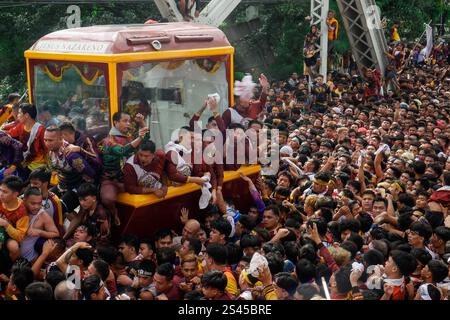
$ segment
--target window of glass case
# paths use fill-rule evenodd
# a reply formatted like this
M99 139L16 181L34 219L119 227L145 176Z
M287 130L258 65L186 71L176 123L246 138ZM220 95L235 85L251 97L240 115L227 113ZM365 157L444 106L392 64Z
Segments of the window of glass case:
M106 75L107 65L84 63L58 62L47 61L34 65L34 80L33 101L38 110L38 121L45 126L58 125L66 121L72 122L76 129L92 136L98 141L108 133L110 120L109 109L109 98Z
M121 110L125 111L133 117L138 113L144 114L149 125L151 138L156 143L157 147L163 147L170 139L172 132L180 127L188 125L191 118L200 108L210 94L218 93L220 97L220 111L223 112L229 105L228 98L229 92L227 72L228 56L197 59L150 62L129 63L120 65L118 75L122 86L119 93ZM204 112L201 119L204 128L212 112Z

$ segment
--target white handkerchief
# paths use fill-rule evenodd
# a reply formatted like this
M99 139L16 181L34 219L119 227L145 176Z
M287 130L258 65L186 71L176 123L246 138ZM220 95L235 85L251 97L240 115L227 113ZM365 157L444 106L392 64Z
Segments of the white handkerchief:
M209 189L213 186L209 183L210 179L208 176L203 176L202 178L207 180L207 182L202 185L201 190L202 194L199 200L199 207L200 209L204 209L207 207L210 200L212 196L212 194Z
M252 258L250 264L247 270L246 269L247 274L250 274L256 278L260 277L259 276L259 272L258 269L265 267L268 267L268 262L266 258L257 252L252 256Z

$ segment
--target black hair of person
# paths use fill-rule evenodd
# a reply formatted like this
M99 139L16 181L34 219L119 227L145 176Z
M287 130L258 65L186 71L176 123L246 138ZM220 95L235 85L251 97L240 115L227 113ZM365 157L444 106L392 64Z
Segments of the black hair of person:
M417 262L414 256L413 256L409 253L403 251L397 250L393 250L390 254L390 255L399 269L401 274L404 276L408 276L414 272L417 266Z
M346 219L339 222L339 230L341 233L347 230L349 230L357 233L360 231L361 227L361 225L359 221L355 219L351 218L350 219Z
M166 263L170 263L170 264L174 265L176 261L176 252L174 248L167 247L163 247L156 250L156 259L159 265Z
M34 278L33 272L31 268L32 267L30 267L26 265L15 265L12 269L10 279L11 283L23 294L25 290L25 289L29 284L33 282Z
M98 189L97 186L91 183L82 183L77 189L77 194L79 198L83 198L88 196L92 196L97 197L98 193Z
M448 274L448 267L443 261L439 260L430 260L427 265L432 275L432 281L435 283L439 283L443 281L447 278Z
M203 275L201 281L202 287L206 288L210 288L217 289L218 291L223 293L225 291L227 284L227 278L224 273L216 270L213 270L208 272Z
M83 279L81 287L81 292L85 300L91 300L91 295L94 293L98 293L101 287L102 280L101 279L98 275L90 275Z
M306 259L313 263L316 263L316 259L317 257L316 252L316 248L311 244L305 244L301 246L298 252L298 255L299 259Z
M93 260L93 253L91 249L85 248L81 248L77 250L76 250L75 254L77 258L81 260L84 267L87 268L89 265Z
M121 120L123 115L129 115L128 113L121 111L117 111L119 112L114 113L112 117L113 123L118 122Z
M128 234L124 235L123 235L120 241L120 243L122 243L126 245L127 246L134 248L137 254L139 251L139 247L140 243L138 238L134 235Z
M283 244L285 252L286 258L292 262L295 263L298 261L299 252L297 244L295 241L288 241Z
M284 246L277 242L267 242L262 245L262 249L265 254L267 254L273 252L277 253L282 256L284 256L285 255Z
M363 255L363 259L366 265L366 266L377 265L383 265L385 261L385 259L383 253L376 249L370 249Z
M202 243L201 242L198 238L192 237L184 240L189 242L189 250L193 251L196 254L194 255L198 255L201 251L202 247Z
M226 244L227 254L227 262L229 265L233 265L238 264L240 260L243 255L243 253L241 249L237 244L232 243L228 243Z
M16 176L11 175L13 176L8 176L3 179L0 184L6 186L6 187L14 192L16 192L20 193L22 190L24 186L24 183L22 179Z
M265 256L268 262L268 264L271 274L275 275L276 274L283 271L284 267L284 261L283 257L279 254L274 252L270 252Z
M66 280L66 277L64 273L58 269L59 270L53 270L49 271L46 275L45 280L51 287L53 291L60 282Z
M53 292L52 288L48 283L44 282L34 282L30 284L25 288L25 295L27 300L36 301L49 301L53 300Z
M431 238L432 234L433 231L431 227L428 223L424 223L420 221L418 221L411 224L410 229L410 231L415 232L419 234L419 236L424 238L424 242L428 241Z
M22 103L19 107L23 114L27 114L34 120L36 120L37 114L37 109L35 105L27 103Z
M219 233L220 234L225 236L225 240L227 240L229 236L232 231L232 227L228 221L222 217L220 217L212 222L211 225L211 229L214 229L218 231Z
M145 140L139 145L138 150L141 151L147 151L151 153L152 154L154 154L156 150L156 146L154 142L150 140Z
M29 176L29 180L37 180L43 183L50 183L51 177L51 172L45 168L43 167L37 169L32 171Z
M303 298L303 300L311 300L315 295L319 294L319 291L317 289L317 287L312 284L308 283L302 283L297 287L296 292L297 294L302 296Z
M341 243L340 247L350 252L351 254L351 258L352 260L355 259L356 255L358 251L358 247L353 241L347 240Z
M363 212L361 213L360 213L356 219L360 222L361 226L361 231L364 233L368 232L371 228L373 224L373 218L368 214Z
M92 262L92 266L93 265L103 281L105 282L109 276L110 272L110 269L108 263L102 260L98 259Z
M275 282L278 287L283 289L287 292L289 296L293 296L295 294L298 283L297 278L290 273L286 272L281 272L277 274L276 274L274 278Z
M241 236L239 244L240 244L241 249L249 248L259 248L261 247L261 243L259 239L256 236L248 234L245 234Z
M298 279L300 283L308 283L315 279L316 273L316 269L314 264L310 261L306 259L301 259L297 262L296 267L296 271L297 279Z
M408 207L414 207L415 203L415 201L414 197L413 197L407 193L400 193L398 197L398 202L402 203L403 204Z
M209 258L210 257L216 264L221 265L226 265L227 263L227 248L225 245L214 243L210 243L206 248L206 252Z
M175 274L173 264L169 263L165 263L161 264L157 267L155 272L160 275L165 277L167 281L171 281L173 278Z
M117 249L114 246L105 244L98 244L96 248L97 253L99 258L111 265L116 261L118 253Z
M443 241L446 242L450 240L450 228L444 226L440 226L434 229L434 234Z
M26 199L30 197L31 196L41 196L42 198L42 193L40 189L36 187L29 187L25 189L24 194L24 199Z
M432 257L430 253L424 248L412 248L410 252L422 266L424 266L428 264L432 259Z

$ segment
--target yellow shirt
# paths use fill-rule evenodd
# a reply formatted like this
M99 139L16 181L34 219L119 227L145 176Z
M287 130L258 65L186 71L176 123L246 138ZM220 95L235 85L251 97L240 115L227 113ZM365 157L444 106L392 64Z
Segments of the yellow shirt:
M339 25L338 21L334 18L326 20L329 27L328 32L328 40L331 41L337 40L338 37ZM331 26L334 29L330 29Z
M12 114L12 104L8 104L3 107L3 108L0 112L0 126L6 122L11 118Z
M225 291L226 291L231 295L235 297L237 296L239 292L238 289L236 280L230 270L226 270L224 273L224 274L227 278L227 285Z
M394 41L399 41L401 40L398 32L398 28L393 28L393 30L392 37Z

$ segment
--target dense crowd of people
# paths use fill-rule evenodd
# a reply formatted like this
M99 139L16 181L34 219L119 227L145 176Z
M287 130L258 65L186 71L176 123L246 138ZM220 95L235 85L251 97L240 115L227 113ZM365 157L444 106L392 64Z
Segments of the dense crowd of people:
M386 53L389 63L384 77L376 70L364 69L361 76L353 69L330 73L326 81L309 62L302 78L295 73L286 81L270 83L264 75L260 76L258 88L248 78L236 85L236 104L220 115L216 99L210 97L173 141L168 142L163 150L156 150L145 116L140 113L132 116L122 111L112 115L113 125L107 137L100 142L86 135L69 122L45 126L39 122L36 106L22 102L19 95L12 93L0 113L1 182L0 187L0 295L4 300L180 300L448 300L450 252L450 73L447 43L437 44L426 58L420 45L413 48L396 41ZM118 243L110 241L113 228L121 223L116 204L118 193L149 194L164 198L170 186L178 186L193 182L203 188L199 205L205 213L198 220L184 207L179 214L184 227L178 236L170 226L142 239L126 233ZM240 169L241 163L216 161L214 152L224 158L232 145L243 145L246 159L253 149L261 149L260 141L246 138L247 128L258 132L276 128L278 137L269 136L269 145L279 150L280 159L278 173L252 179L242 174L254 203L248 211L238 211L231 198L224 199L222 192L224 171ZM215 141L213 135L200 137L202 148L193 148L199 119L204 112L212 112L205 128L217 131L224 136L225 151L205 152L211 158L192 163L185 157L208 149ZM306 40L305 52L314 51L315 29ZM332 32L337 32L337 25L331 20ZM255 92L260 93L258 100L252 99Z

